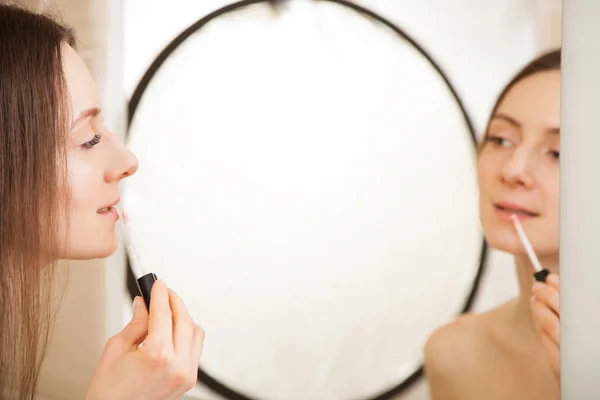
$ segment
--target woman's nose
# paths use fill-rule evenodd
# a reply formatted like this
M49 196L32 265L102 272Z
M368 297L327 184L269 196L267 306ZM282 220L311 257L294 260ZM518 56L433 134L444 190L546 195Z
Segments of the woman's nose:
M130 150L126 148L126 154L127 158L125 163L125 167L122 174L121 175L121 179L134 174L137 172L139 165L138 159L137 158Z
M533 161L533 153L524 149L519 149L514 152L504 166L502 172L502 178L504 182L510 185L519 185L527 188L531 188L534 182L531 171Z
M127 148L122 144L118 150L118 154L115 161L115 168L109 168L107 171L106 178L107 182L118 181L134 174L138 170L139 164L137 159L135 155Z

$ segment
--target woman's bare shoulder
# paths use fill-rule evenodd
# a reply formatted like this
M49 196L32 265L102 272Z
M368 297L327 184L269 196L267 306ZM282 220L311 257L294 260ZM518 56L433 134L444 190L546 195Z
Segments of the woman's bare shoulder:
M447 324L442 326L434 331L429 337L425 345L425 367L429 370L433 369L451 372L459 367L466 367L477 352L478 343L481 339L482 330L486 330L487 323L485 314L468 314L460 317Z
M429 337L425 345L424 354L424 373L428 382L430 399L439 400L459 400L464 390L461 376L469 376L468 370L475 356L475 352L472 346L472 339L476 336L475 331L480 319L480 315L465 315L435 330Z
M486 356L494 345L494 330L509 304L505 304L489 311L477 314L466 314L435 330L429 337L425 345L424 353L424 364L425 374L428 379L432 398L439 399L453 399L458 398L451 393L463 393L465 386L470 385L482 366L481 359L490 359Z

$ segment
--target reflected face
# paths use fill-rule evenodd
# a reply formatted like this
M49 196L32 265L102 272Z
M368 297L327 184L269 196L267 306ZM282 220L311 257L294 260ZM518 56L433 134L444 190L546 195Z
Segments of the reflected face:
M510 220L510 216L513 212L520 218L523 228L539 257L557 257L559 250L559 163L560 141L560 72L556 70L536 73L522 80L510 89L492 117L485 141L482 145L478 162L478 180L480 191L480 216L486 239L491 247L515 254L525 254L524 249Z
M65 44L62 51L64 71L70 99L72 124L68 143L68 191L70 196L69 209L69 236L61 235L60 259L91 259L107 257L115 251L118 245L118 240L115 229L119 215L114 207L119 200L118 184L120 180L136 172L138 165L137 160L129 150L104 126L100 111L99 97L95 83L83 61L71 47ZM67 232L67 219L62 219L61 233Z

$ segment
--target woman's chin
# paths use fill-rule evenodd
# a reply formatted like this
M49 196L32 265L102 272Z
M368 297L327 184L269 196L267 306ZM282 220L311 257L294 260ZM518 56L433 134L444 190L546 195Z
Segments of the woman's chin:
M95 258L107 258L113 255L116 251L118 247L118 241L116 240L112 243L104 248L100 249L98 249L98 252Z
M65 257L61 257L62 259L73 260L85 260L102 259L107 258L114 254L118 247L118 243L115 239L115 243L108 243L105 245L99 246L92 248L89 247L76 249L77 248L72 248L71 251L67 252Z
M485 230L485 238L490 248L515 255L526 255L526 251L517 233L508 229L499 228L497 229L489 229ZM550 257L551 258L557 257L559 249L558 239L554 240L549 240L550 233L540 236L530 235L528 238L531 243L536 256L541 259Z
M521 244L517 235L513 233L503 232L493 232L487 233L486 231L485 238L487 243L490 248L515 255L520 254L523 250L522 244Z

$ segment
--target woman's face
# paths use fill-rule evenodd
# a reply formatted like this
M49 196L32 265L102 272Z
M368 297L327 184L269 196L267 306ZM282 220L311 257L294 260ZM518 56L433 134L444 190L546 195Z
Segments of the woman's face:
M104 126L100 111L99 97L95 83L83 61L71 47L65 44L63 48L63 68L70 97L71 128L68 149L68 187L70 198L69 235L61 244L61 259L90 259L107 257L115 251L118 245L118 240L115 228L119 215L113 207L119 200L118 184L122 179L135 173L138 167L137 158ZM66 218L64 221L60 232L66 232Z
M478 161L478 180L480 191L480 216L486 239L491 247L515 254L526 254L510 219L510 214L514 213L519 217L523 227L539 258L556 258L559 251L559 162L560 140L560 72L556 70L537 73L522 80L510 89L493 116Z

